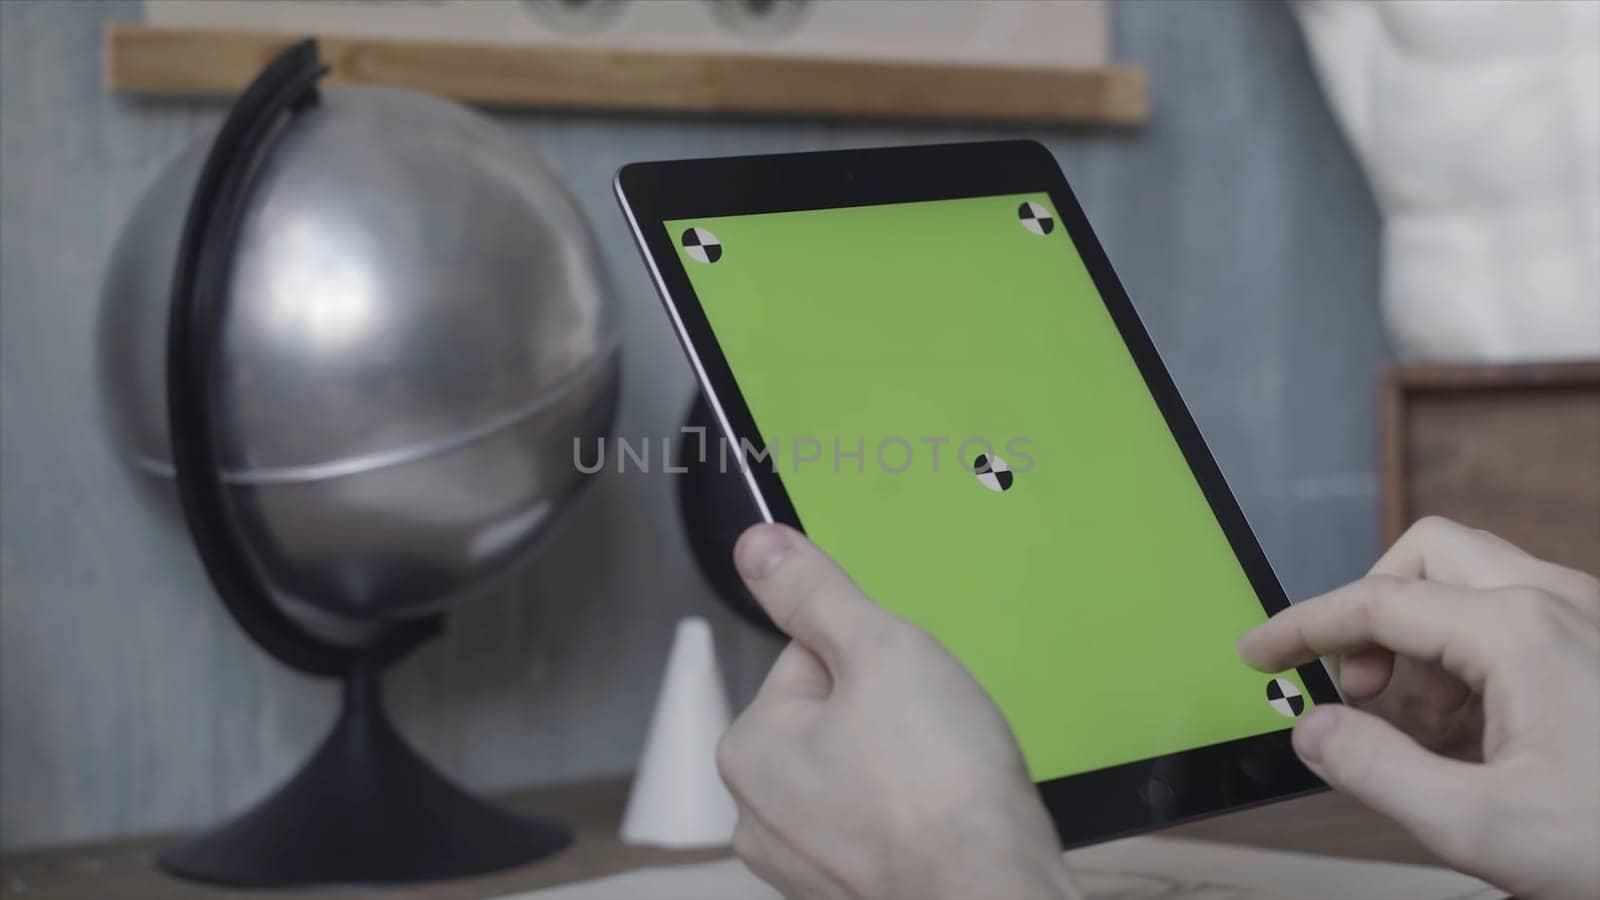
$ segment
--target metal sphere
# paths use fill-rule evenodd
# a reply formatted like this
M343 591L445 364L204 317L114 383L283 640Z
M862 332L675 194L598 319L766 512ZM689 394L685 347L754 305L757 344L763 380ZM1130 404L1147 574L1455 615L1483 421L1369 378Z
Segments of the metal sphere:
M325 90L322 103L300 112L275 140L257 177L235 252L216 375L219 455L236 527L279 606L315 635L350 646L368 642L392 621L439 611L527 551L577 489L583 477L573 463L573 439L591 442L611 428L619 380L619 317L592 236L576 204L532 149L471 110L422 94L379 87ZM165 347L170 284L183 218L211 137L197 139L159 176L125 225L107 271L100 321L100 372L114 443L139 480L173 495L165 400Z

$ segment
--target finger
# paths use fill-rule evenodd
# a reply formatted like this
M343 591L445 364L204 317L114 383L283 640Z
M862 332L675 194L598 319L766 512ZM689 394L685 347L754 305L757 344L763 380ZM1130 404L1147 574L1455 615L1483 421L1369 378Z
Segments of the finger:
M782 894L787 893L788 885L769 859L770 852L755 831L751 818L746 810L741 809L731 840L732 848L736 856L750 872Z
M786 898L797 900L804 898L842 898L850 896L837 879L801 854L761 817L745 807L740 813L733 837L733 850L752 872L775 888Z
M787 526L764 524L751 527L741 536L735 548L735 562L749 589L777 626L819 656L832 673L848 666L851 648L862 643L859 639L892 620L889 614L867 597L831 559L802 535Z
M1458 678L1437 665L1400 657L1395 663L1391 685L1376 697L1353 703L1360 709L1388 721L1425 749L1438 754L1458 759L1481 760L1483 744L1482 704L1474 693Z
M1538 559L1514 544L1490 532L1473 528L1435 515L1418 520L1389 548L1372 568L1370 574L1426 579L1463 587L1486 590L1514 586L1536 587L1557 595L1593 615L1600 615L1600 582L1591 575Z
M751 707L768 705L795 700L824 700L831 693L832 681L826 668L817 656L800 643L791 640L780 653L751 703Z
M715 761L719 775L739 805L755 810L780 810L790 803L797 787L807 789L816 783L810 775L810 749L814 718L795 714L799 709L793 706L785 708L770 697L764 698L759 694L724 731L716 746ZM810 653L799 647L796 653Z
M1385 648L1375 646L1355 650L1338 658L1337 665L1332 667L1341 692L1347 700L1357 702L1373 698L1383 692L1391 683L1394 671L1395 659L1393 652Z
M795 805L797 789L805 800L818 781L813 775L807 748L808 724L778 713L769 705L753 703L730 724L717 743L715 761L718 773L741 810L756 812L784 811Z
M1488 672L1502 664L1497 646L1502 634L1484 593L1421 580L1408 580L1382 576L1369 576L1324 595L1289 607L1240 637L1236 648L1246 663L1262 671L1275 672L1309 662L1319 656L1348 653L1376 646L1419 660L1437 662L1476 690L1481 688Z
M748 793L752 785L760 783L754 761L762 759L763 755L754 748L757 738L750 733L760 729L751 723L752 715L748 710L733 721L718 740L715 752L715 762L719 776L741 809L749 803Z
M1471 843L1463 833L1481 819L1488 778L1482 767L1433 755L1381 718L1347 706L1325 705L1317 707L1296 726L1292 742L1302 761L1331 786L1399 822L1447 860L1461 865L1460 857Z
M746 810L741 810L732 838L732 847L737 857L752 873L786 897L798 896L801 887L789 873L791 866L779 863L779 854L757 819Z

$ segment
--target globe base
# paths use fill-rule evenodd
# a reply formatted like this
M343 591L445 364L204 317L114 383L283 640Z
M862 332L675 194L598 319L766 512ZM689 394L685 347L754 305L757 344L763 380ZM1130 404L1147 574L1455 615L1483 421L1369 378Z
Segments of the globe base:
M377 666L356 665L346 679L341 714L331 733L299 772L259 805L203 834L160 851L158 865L172 875L204 882L253 887L281 887L330 884L399 884L462 877L516 866L551 856L572 844L572 832L556 819L520 815L474 797L433 769L397 732L383 706Z

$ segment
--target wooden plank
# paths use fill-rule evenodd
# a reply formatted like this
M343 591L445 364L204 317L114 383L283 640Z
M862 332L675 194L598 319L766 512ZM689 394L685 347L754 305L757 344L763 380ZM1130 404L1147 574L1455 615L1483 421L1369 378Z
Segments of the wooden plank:
M728 857L727 848L681 851L623 845L616 835L626 795L627 780L608 779L519 793L506 798L512 807L541 810L560 816L573 827L577 840L572 848L549 860L482 876L447 882L378 888L340 887L294 891L296 900L466 900L583 881L638 868L699 862ZM1440 862L1399 826L1341 794L1323 793L1247 810L1157 832L1161 836L1349 858L1436 865ZM172 837L144 838L0 854L0 898L23 900L63 900L92 897L102 900L190 900L261 897L260 892L229 889L176 880L153 867L152 855Z
M1436 866L1446 865L1400 825L1342 793L1326 791L1180 825L1154 832L1158 836L1341 858Z
M1600 387L1600 361L1576 360L1577 361L1521 364L1463 364L1417 363L1392 366L1387 375L1404 389L1458 390L1517 389L1547 387Z
M617 834L629 783L624 779L606 779L513 794L504 800L511 808L557 815L575 831L574 846L549 859L515 868L457 880L377 888L347 886L296 890L292 895L300 900L469 900L584 881L638 868L710 861L730 856L729 849L674 850L623 845ZM0 854L0 900L74 900L91 897L101 900L195 900L262 897L261 892L221 887L176 879L155 868L153 855L177 836L167 835Z
M1138 67L1062 68L958 65L562 48L540 48L324 36L318 43L331 68L329 83L394 85L425 91L488 107L569 109L890 119L953 119L970 121L1134 125L1148 118L1149 103L1144 74ZM170 28L112 22L105 31L104 81L109 90L155 95L228 96L242 89L269 59L300 36L248 31Z

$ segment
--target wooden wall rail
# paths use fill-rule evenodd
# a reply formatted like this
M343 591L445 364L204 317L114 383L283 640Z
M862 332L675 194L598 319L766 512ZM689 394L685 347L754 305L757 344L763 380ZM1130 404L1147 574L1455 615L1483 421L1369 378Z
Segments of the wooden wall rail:
M331 66L330 83L396 85L490 107L672 112L678 113L1130 126L1146 120L1150 107L1143 70L1135 67L1060 68L890 62L447 43L410 40L322 37L318 43ZM249 31L157 27L118 23L106 28L104 74L108 89L141 94L226 97L240 90L267 60L299 36Z

